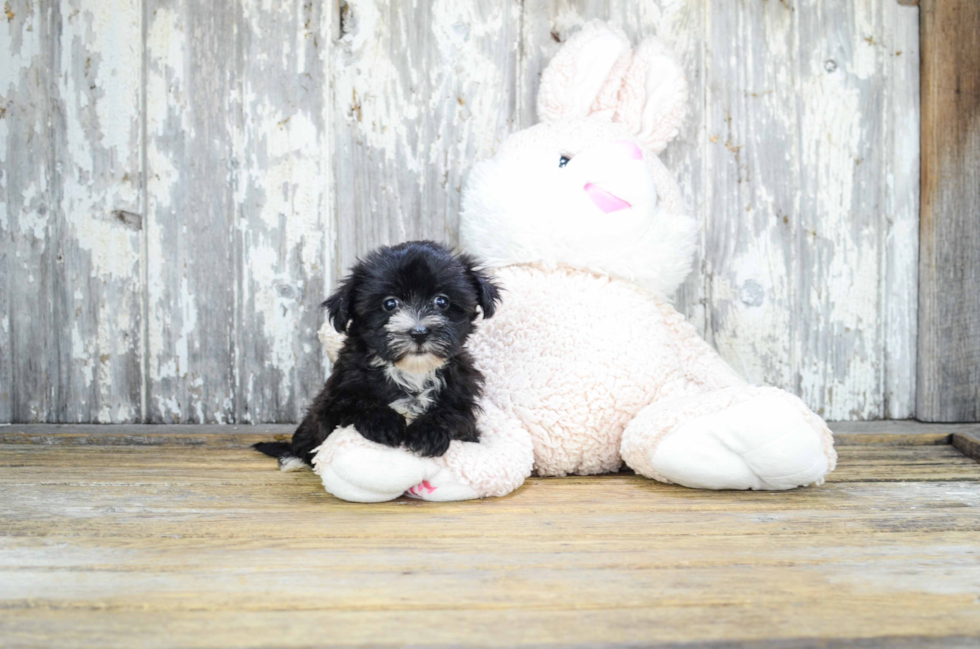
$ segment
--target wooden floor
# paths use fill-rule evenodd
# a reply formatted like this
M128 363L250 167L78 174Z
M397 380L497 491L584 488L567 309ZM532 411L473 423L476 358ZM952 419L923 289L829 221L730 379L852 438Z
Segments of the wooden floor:
M287 647L364 644L650 646L980 646L980 464L957 451L944 431L857 430L839 435L840 466L825 486L780 493L694 491L624 474L594 478L533 479L507 498L447 505L404 500L361 506L327 496L313 473L277 473L273 462L242 446L263 436L189 429L151 434L131 429L0 427L0 647Z

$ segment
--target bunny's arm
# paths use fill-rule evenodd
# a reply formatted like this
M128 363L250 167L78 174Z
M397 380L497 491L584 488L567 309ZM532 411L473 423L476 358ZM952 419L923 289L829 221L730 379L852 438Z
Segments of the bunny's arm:
M663 317L665 325L670 333L675 350L683 365L688 380L707 391L730 387L744 386L748 384L727 362L722 359L714 348L698 335L693 325L668 303L660 299L654 299Z

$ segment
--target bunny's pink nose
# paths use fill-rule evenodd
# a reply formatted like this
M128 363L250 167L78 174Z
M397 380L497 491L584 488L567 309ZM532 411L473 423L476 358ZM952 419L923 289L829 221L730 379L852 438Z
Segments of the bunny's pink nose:
M583 188L585 192L592 201L602 212L606 214L630 208L630 203L592 183L587 183Z
M635 143L629 140L621 140L614 143L627 157L633 160L643 160L643 153L639 146Z

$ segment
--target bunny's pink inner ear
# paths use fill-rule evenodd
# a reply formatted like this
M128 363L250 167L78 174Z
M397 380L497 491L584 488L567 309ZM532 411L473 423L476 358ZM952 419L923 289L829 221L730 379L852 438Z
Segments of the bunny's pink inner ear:
M610 119L614 119L619 103L619 97L625 76L633 60L633 54L632 49L626 49L610 70L604 83L601 87L589 111L589 115L601 115Z
M630 59L630 43L623 32L600 21L593 21L586 24L564 44L543 72L537 100L538 118L542 121L551 121L565 118L582 117L589 115L600 94L618 94L622 74L627 71ZM615 80L610 80L610 74L616 69L620 71Z
M661 41L651 37L640 44L633 53L632 60L624 76L615 114L613 119L626 125L636 137L655 153L660 153L673 138L677 136L686 113L687 85L683 72Z

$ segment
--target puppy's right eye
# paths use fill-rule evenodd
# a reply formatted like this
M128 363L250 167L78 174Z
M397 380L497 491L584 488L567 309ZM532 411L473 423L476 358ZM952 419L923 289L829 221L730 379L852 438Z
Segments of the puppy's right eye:
M399 305L398 299L391 297L384 299L382 305L383 309L388 312L394 311Z
M564 168L570 160L571 159L565 156L561 156L559 160L559 168Z

